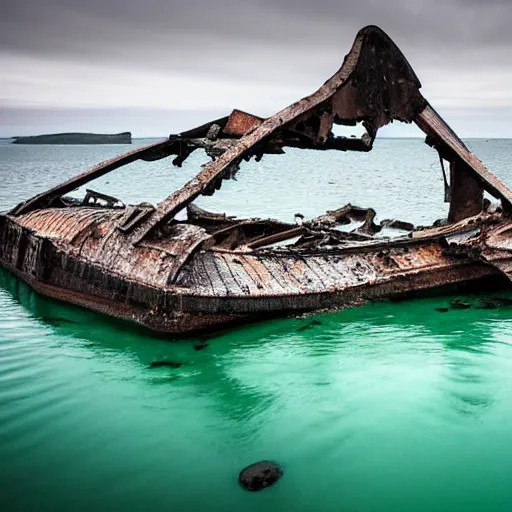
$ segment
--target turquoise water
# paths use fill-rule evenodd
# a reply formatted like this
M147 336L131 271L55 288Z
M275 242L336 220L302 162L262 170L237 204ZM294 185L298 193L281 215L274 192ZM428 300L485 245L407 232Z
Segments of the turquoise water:
M512 306L491 310L478 309L480 297L468 296L474 308L440 313L434 309L447 305L452 297L379 304L311 317L268 321L216 334L203 351L194 350L195 339L172 342L150 336L136 327L40 297L5 271L0 270L0 510L56 510L369 511L507 511L512 509L509 469L512 462ZM266 213L285 219L296 211L315 214L348 201L376 208L381 218L394 216L420 223L443 216L442 182L435 158L419 141L379 141L374 155L322 155L300 159L293 151L274 172L250 166L237 182L226 183L219 196L201 205L244 214ZM119 147L37 147L0 145L0 164L3 186L0 192L0 210L123 149ZM194 173L193 162L179 172L163 161L152 167L142 164L104 178L96 188L130 200L157 199ZM247 493L236 484L239 470L260 459L275 459L283 465L285 475L275 486L260 493ZM511 141L469 141L473 148L508 184L512 184ZM166 359L184 364L179 368L149 368L151 362ZM362 190L356 177L367 176ZM401 187L415 196L395 192ZM155 168L153 182L146 173Z

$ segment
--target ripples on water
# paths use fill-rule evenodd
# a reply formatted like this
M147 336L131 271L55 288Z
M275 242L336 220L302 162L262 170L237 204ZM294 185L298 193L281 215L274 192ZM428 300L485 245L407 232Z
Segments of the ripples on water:
M38 296L6 272L0 271L0 505L3 510L285 510L310 511L511 510L512 500L508 474L512 456L510 437L512 418L512 308L436 312L434 308L446 305L450 298L379 304L332 314L260 323L218 334L203 351L193 350L194 339L172 343L153 337L133 326ZM315 175L309 161L290 156L292 167L280 167L277 173L249 168L246 181L225 184L217 205L233 213L262 214L268 207L273 217L285 217L296 210L315 215L349 201L375 207L384 216L396 215L419 223L444 215L440 175L430 173L431 161L419 141L405 141L405 156L396 158L401 141L380 141L388 158L364 191L358 190L353 172L370 172L367 159L350 157L346 169L333 160ZM5 208L117 152L121 148L0 146L4 186L0 194L0 205ZM164 160L156 166L157 181L150 183L144 177L149 167L134 168L140 182L128 173L119 188L109 175L96 188L129 200L160 199L162 192L191 177L192 166L176 172ZM236 485L237 472L245 465L267 457L283 462L286 475L276 486L260 494L247 494ZM491 141L488 159L510 165L500 152L511 147L508 141ZM416 194L415 203L396 196L397 176ZM166 359L183 363L178 369L148 367L152 361ZM285 197L290 181L297 185L299 196ZM246 186L258 196L228 194ZM512 169L501 166L504 181ZM321 180L337 182L331 188ZM478 296L467 299L477 305ZM147 197L137 197L142 188Z

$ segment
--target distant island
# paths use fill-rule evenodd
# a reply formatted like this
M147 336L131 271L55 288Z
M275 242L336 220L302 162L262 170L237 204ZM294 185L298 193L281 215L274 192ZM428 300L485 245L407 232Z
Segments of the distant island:
M130 131L117 134L105 134L83 133L65 133L31 136L25 136L13 137L13 144L54 144L52 145L67 144L71 145L78 144L132 144L132 136Z

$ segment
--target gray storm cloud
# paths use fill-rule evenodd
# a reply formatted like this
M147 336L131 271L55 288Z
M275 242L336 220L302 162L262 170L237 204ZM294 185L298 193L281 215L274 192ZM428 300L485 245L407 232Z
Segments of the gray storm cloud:
M424 84L424 93L449 119L463 135L512 135L499 106L508 111L512 105L512 95L507 84L512 77L512 32L508 29L512 14L512 2L505 0L408 0L314 0L190 0L180 3L164 0L20 0L2 3L0 22L0 135L30 131L45 131L43 112L55 112L48 118L57 129L60 117L67 128L71 111L78 126L82 120L90 130L102 127L102 111L109 110L109 127L118 117L120 130L130 123L130 111L138 122L133 133L153 134L151 126L169 126L169 131L182 128L177 122L190 122L210 113L223 112L235 107L267 115L315 89L338 68L357 31L367 24L378 24L398 43Z

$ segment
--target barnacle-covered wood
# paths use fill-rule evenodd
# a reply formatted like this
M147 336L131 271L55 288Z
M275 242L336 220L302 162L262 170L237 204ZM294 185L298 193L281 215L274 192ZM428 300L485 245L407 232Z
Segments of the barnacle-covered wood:
M9 213L0 215L0 263L45 295L136 322L156 331L179 334L290 313L345 307L388 297L403 297L426 290L512 278L512 192L483 166L420 94L421 85L402 53L385 33L373 25L360 31L340 70L318 90L267 119L235 109L229 115L109 160L16 206ZM242 170L245 160L283 152L286 147L316 150L371 151L378 128L394 120L417 123L427 136L426 140L450 166L451 183L444 182L451 209L447 220L425 229L393 218L377 223L374 208L348 205L308 220L299 212L290 223L258 218L243 218L205 210L192 203L198 196L214 194L224 182ZM115 197L88 189L83 201L65 195L112 170L139 160L150 162L173 156L172 164L178 167L196 150L203 150L212 158L191 181L157 205L146 203L125 205ZM355 125L361 122L367 132L360 138L336 137L333 132L333 124ZM483 190L501 200L504 208L485 205ZM391 229L403 230L401 236L391 239L382 236Z

